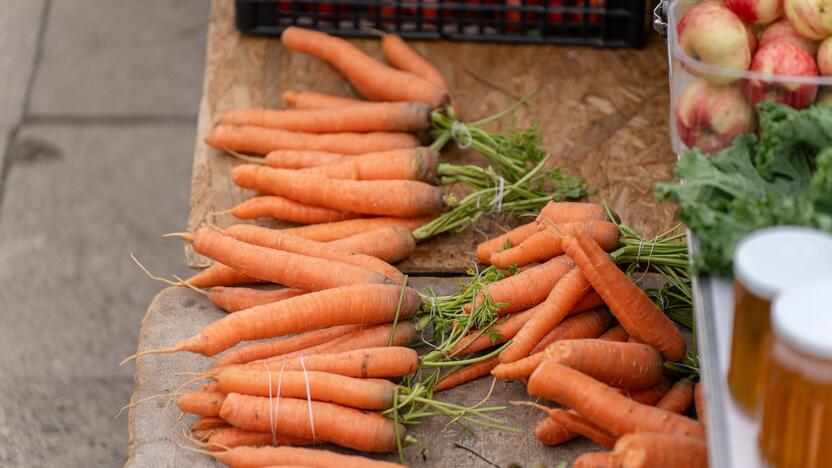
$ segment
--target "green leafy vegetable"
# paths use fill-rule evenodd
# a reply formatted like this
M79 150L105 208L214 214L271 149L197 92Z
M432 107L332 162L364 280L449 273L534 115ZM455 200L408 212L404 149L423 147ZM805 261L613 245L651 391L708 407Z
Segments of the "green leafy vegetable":
M694 273L730 276L733 251L742 238L761 228L777 225L801 225L832 231L832 108L817 106L800 112L779 104L765 103L758 106L762 137L743 135L734 140L732 146L709 156L695 149L682 156L673 172L684 184L656 184L656 196L659 201L673 201L679 205L678 218L697 234L700 250L693 263Z

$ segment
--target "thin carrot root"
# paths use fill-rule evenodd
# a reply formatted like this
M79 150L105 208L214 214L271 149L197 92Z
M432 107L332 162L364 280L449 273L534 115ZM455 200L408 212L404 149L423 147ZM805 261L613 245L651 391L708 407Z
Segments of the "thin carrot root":
M168 392L166 393L158 394L149 396L135 401L123 406L119 411L114 417L114 420L118 418L124 411L143 402L158 398L167 397L171 399L179 394L176 392Z
M185 350L185 346L180 344L175 346L167 348L160 348L143 351L132 355L127 357L120 362L119 367L133 360L136 360L140 357L153 354L164 354L180 352Z
M187 283L176 275L173 277L178 281L172 281L162 277L157 276L153 274L131 253L130 257L145 274L152 279L161 282L170 286L174 286L179 287L186 286L204 295L208 294L207 292L201 289L191 285Z

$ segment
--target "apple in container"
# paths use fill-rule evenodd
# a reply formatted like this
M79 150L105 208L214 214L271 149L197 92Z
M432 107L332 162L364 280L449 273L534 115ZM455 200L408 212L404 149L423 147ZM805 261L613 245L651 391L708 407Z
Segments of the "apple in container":
M707 153L716 151L730 145L734 138L743 133L752 132L756 129L756 120L755 113L745 97L739 83L724 85L714 85L704 80L699 79L686 88L677 101L674 114L678 133L684 144L692 148L698 148Z
M789 22L802 37L812 40L821 40L832 34L832 0L784 0L784 13Z
M758 48L762 48L771 43L789 43L802 48L812 55L816 55L818 48L818 43L812 40L802 37L795 29L787 19L782 19L767 26L761 33L758 43Z
M817 52L817 64L820 76L832 76L832 37L830 37L821 42Z
M788 105L797 109L808 107L814 102L818 89L817 85L813 83L805 83L791 82L782 77L814 77L818 75L818 68L812 55L800 47L787 43L772 43L758 50L753 59L751 66L751 71L774 77L779 76L777 80L757 79L746 79L744 89L747 98L753 106L762 101L769 100Z
M771 23L781 17L783 13L783 0L725 0L725 6L735 13L741 20L754 24L763 25Z
M756 44L756 35L752 28L741 20L736 14L721 4L713 1L696 4L683 15L677 26L677 30L679 45L684 52L693 59L708 65L738 72L748 70ZM693 74L698 75L713 84L727 84L740 78L729 73L723 74L704 74L689 70Z

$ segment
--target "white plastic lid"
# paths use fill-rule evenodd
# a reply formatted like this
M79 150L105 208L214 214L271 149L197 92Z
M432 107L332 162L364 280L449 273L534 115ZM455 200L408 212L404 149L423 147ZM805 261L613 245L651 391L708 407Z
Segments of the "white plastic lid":
M798 286L791 287L783 291L774 302L772 309L772 327L776 335L804 353L823 358L832 359L832 295L832 276L826 276Z
M760 230L742 240L736 248L733 260L735 276L749 292L762 299L771 301L782 291L793 285L801 284L818 277L832 275L832 235L810 228L794 226L781 226Z

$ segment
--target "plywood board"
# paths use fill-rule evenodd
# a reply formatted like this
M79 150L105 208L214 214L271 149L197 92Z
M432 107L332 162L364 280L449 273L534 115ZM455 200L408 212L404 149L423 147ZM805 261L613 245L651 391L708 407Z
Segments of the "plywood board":
M472 120L490 115L506 108L528 92L538 90L537 96L516 114L516 126L539 122L546 146L552 152L552 161L587 179L591 187L598 191L594 199L605 198L624 221L647 234L658 232L672 223L672 208L655 206L652 190L655 181L669 179L674 158L667 135L668 95L665 43L655 37L644 50L607 50L594 48L436 42L413 42L414 46L444 73L457 96L463 117ZM192 230L211 222L222 227L238 222L229 215L211 216L253 195L232 185L228 172L238 162L205 145L204 137L225 109L237 107L281 107L280 96L287 89L313 90L347 96L355 95L347 82L330 66L314 58L283 49L278 39L239 35L233 25L233 0L215 0L208 39L206 72L197 133L188 228ZM472 264L475 245L513 222L499 217L486 217L476 226L454 236L441 236L420 245L415 254L398 265L404 272L441 273L463 272ZM442 156L447 162L485 162L478 155L453 149ZM359 47L377 57L381 57L378 40L352 40ZM186 249L186 260L191 267L207 266L207 260Z

